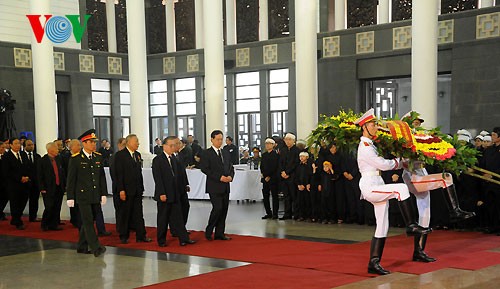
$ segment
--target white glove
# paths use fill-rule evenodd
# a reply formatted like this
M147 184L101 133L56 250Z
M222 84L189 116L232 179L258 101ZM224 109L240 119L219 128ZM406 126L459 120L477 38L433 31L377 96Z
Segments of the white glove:
M107 200L107 197L105 196L101 196L101 205L105 205Z
M75 200L67 200L67 206L71 208L73 208L75 204L74 201Z

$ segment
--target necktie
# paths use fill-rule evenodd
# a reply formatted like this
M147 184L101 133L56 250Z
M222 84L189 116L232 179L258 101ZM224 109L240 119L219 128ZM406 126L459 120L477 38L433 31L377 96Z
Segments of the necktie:
M89 160L92 160L92 154L89 155Z
M32 152L29 152L28 156L31 163L32 162L33 164L32 153Z
M55 159L52 158L51 161L55 176L55 182L58 187L60 184L59 174L56 162L55 163Z
M22 163L22 160L19 154L20 153L16 153L16 156L18 160Z
M173 176L175 176L174 167L174 161L172 157L173 156L168 156L169 163L171 171Z
M218 149L218 155L221 160L222 163L224 163L221 151L222 150Z

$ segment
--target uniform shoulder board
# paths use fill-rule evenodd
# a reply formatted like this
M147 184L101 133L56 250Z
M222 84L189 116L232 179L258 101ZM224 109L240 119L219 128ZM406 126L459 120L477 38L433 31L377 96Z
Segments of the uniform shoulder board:
M370 144L366 142L363 142L365 146L370 146Z
M72 157L76 157L76 156L80 155L80 152L72 154Z
M94 154L98 155L102 155L102 154L98 152L94 152Z

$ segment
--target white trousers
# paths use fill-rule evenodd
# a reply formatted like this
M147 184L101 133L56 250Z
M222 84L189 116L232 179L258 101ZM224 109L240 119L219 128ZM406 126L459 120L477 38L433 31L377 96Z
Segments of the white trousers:
M376 176L378 177L362 177L360 181L360 187L363 198L373 204L376 221L376 228L374 237L379 238L383 238L387 237L389 226L389 200L395 198L400 202L409 198L409 192L408 187L404 184L384 184L382 177Z

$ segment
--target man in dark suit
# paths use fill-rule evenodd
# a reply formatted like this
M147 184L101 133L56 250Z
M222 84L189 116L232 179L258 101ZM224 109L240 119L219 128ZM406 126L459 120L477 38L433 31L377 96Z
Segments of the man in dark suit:
M226 146L223 147L223 150L227 151L230 154L230 158L233 165L235 165L239 164L239 152L237 146L236 147L233 143L233 139L231 136L227 136L226 139Z
M155 141L155 145L153 151L155 155L159 155L163 152L162 143L161 139L160 138L156 138Z
M8 193L8 192L5 185L1 185L3 186L0 186L0 221L5 220L7 220L4 210L9 200ZM4 174L2 167L3 167L3 159L5 155L6 151L6 147L3 141L0 141L0 183L3 184L6 182Z
M21 145L18 138L13 138L10 140L11 148L9 152L5 153L2 161L3 171L6 182L7 191L9 192L9 196L11 212L11 216L12 218L10 223L20 230L24 230L25 227L21 218L29 197L29 193L33 184L28 163L29 161L25 152L20 151Z
M291 133L287 133L284 138L284 141L286 145L283 149L280 150L281 172L283 194L284 196L284 200L285 214L279 219L282 220L291 219L293 216L298 214L297 190L296 190L294 182L295 171L299 163L299 151L295 144L296 139L295 135ZM294 217L298 220L298 215Z
M185 168L193 165L193 160L194 160L191 147L187 145L187 140L183 139L181 139L179 143L180 147L179 146L179 150L177 153L177 157L183 167Z
M136 231L136 242L151 242L152 238L147 238L143 216L142 198L144 190L141 162L141 155L137 150L139 146L139 141L137 135L131 134L126 137L126 148L120 151L115 155L114 164L114 175L116 182L116 188L119 194L120 199L119 206L119 220L117 229L119 233L121 242L124 244L128 243L129 233L131 225Z
M153 176L155 183L155 189L154 200L157 201L157 240L160 247L167 246L166 237L168 225L174 230L179 238L180 245L184 246L188 244L193 244L196 242L189 239L188 233L184 225L180 203L180 197L185 189L184 183L180 181L179 174L184 169L173 155L176 149L177 143L177 137L173 136L169 136L163 142L163 153L153 159L152 170Z
M90 129L78 138L82 143L83 149L80 153L72 155L69 164L67 182L67 204L70 208L78 205L82 223L79 233L79 239L77 247L77 253L93 253L96 258L105 252L106 248L100 244L94 226L94 221L96 213L100 208L100 204L104 205L106 203L107 189L106 180L101 156L96 151L96 144L97 138L95 134L95 129Z
M64 194L65 188L65 177L60 158L56 158L59 152L57 146L54 142L46 144L47 154L42 157L38 163L38 178L37 178L40 191L42 195L45 208L42 218L41 225L42 231L53 230L63 230L59 225L59 219L61 208L58 200L61 199Z
M230 183L233 179L234 175L234 170L230 156L227 152L222 150L223 134L221 130L214 130L211 134L211 140L212 146L202 153L200 167L203 173L207 175L206 186L206 193L208 193L213 207L211 212L205 232L205 237L209 240L215 239L218 240L230 240L231 238L225 235L225 225L229 203ZM212 234L215 227L215 233L212 239Z
M41 157L38 153L34 152L35 145L32 140L27 139L24 144L24 151L27 155L29 160L28 165L30 172L31 177L32 175L32 185L29 194L29 222L37 222L37 218L39 206L40 191L38 187L37 173L38 167L38 163Z
M115 212L116 228L120 227L119 221L120 219L119 215L120 203L120 195L118 190L117 189L117 182L115 164L115 159L116 154L115 154L111 156L110 161L110 165L109 169L110 175L112 182L112 187L113 203L115 210ZM117 145L118 152L126 148L126 139L124 138L119 138Z
M60 155L61 157L61 161L63 169L66 175L68 171L69 162L71 158L72 155L79 154L82 148L81 147L80 141L77 139L72 139L69 143L69 154L64 154ZM78 210L78 206L73 207L69 208L70 212L70 221L73 226L79 229L81 225L80 214ZM61 201L62 203L62 198Z
M278 219L279 200L278 197L278 186L280 181L280 177L279 156L274 149L275 141L271 138L267 138L265 141L265 147L266 151L262 155L260 168L262 176L261 182L263 183L263 199L266 215L261 218L263 219ZM272 211L271 206L269 199L272 194Z
M184 224L185 226L187 223L190 207L188 195L189 190L190 192L189 182L187 176L186 170L184 169L179 171L178 180L182 185L180 186L185 188L181 191L180 198L180 202ZM184 168L186 167L186 162L193 158L189 153L182 153L187 150L191 150L190 146L186 146L187 141L179 139L178 137L177 142L177 148L174 154L181 167ZM175 230L173 232L171 229L171 233L175 236L176 235Z

